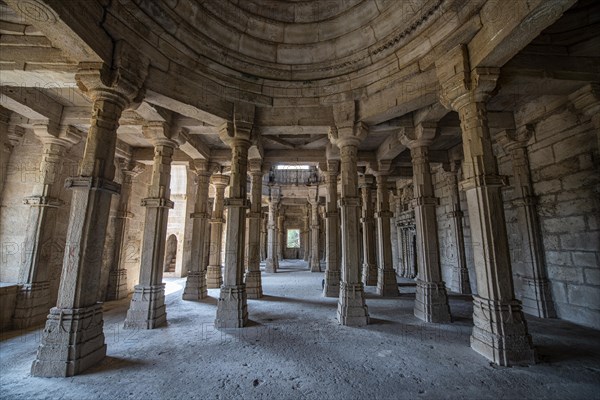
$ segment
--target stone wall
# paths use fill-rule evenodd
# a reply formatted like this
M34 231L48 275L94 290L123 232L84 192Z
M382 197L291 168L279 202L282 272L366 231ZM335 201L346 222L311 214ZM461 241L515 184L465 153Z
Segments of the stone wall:
M23 204L23 198L32 195L33 185L40 181L40 164L43 146L31 130L26 130L21 143L14 148L10 156L0 212L0 236L2 240L0 263L0 282L18 282L19 271L24 253L24 242L29 206ZM64 188L64 182L67 177L76 175L81 156L83 153L85 138L79 143L72 147L65 156L56 184L60 189L59 198L63 202L62 206L52 211L48 224L53 227L52 242L43 244L43 251L47 261L48 274L50 285L50 304L54 304L56 300L62 267L70 209L71 191Z
M542 234L546 268L556 311L559 318L600 329L600 199L598 194L600 185L599 162L597 133L591 123L582 122L574 113L563 107L539 121L535 127L535 135L527 145L534 192L538 200L538 213ZM449 208L449 189L442 167L433 166L435 195L441 200L437 209L440 256L443 278L449 290L455 290L452 277L455 272L455 252L447 215ZM505 212L516 298L521 300L525 267L522 256L522 240L523 230L518 224L516 210L512 202L514 197L513 188L509 186L502 191L505 201ZM464 225L466 256L472 290L476 293L476 283L466 201L461 193L461 206L465 214ZM497 155L500 174L508 176L511 185L514 181L510 156L496 143L494 149Z
M548 277L551 284L552 294L558 317L595 328L600 328L600 200L598 195L600 182L597 133L591 123L584 123L573 113L566 109L559 109L536 124L534 136L527 145L534 192L538 200L538 213L540 221ZM521 260L521 230L517 223L515 208L512 204L513 191L509 188L504 191L506 216L516 293L518 298L521 291L523 266ZM509 176L512 184L512 167L510 158L498 145L497 150L500 173Z
M443 168L439 165L433 167L433 179L435 195L439 200L439 205L436 209L438 228L438 236L442 277L448 289L452 291L458 291L456 274L459 272L456 270L457 260L457 251L454 239L454 233L450 224L450 218L448 214L452 209L450 193L451 189L446 178ZM465 194L460 191L461 208L464 214L463 219L463 228L465 249L465 253L472 293L477 294L475 270L469 221L468 211Z

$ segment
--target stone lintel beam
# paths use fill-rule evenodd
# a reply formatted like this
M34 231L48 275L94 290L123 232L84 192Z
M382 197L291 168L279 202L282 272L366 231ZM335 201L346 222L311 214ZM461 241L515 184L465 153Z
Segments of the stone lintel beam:
M51 131L57 131L60 124L63 111L63 106L37 88L25 87L20 86L18 87L5 86L9 82L4 82L4 86L0 87L0 105L12 111L22 115L31 120L47 120ZM89 123L89 111L87 117L87 123Z

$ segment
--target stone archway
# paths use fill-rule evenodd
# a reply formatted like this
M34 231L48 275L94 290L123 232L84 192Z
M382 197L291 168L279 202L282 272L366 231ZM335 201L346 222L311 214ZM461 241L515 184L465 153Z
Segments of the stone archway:
M174 234L170 234L167 239L165 250L165 255L163 271L166 272L175 272L178 242L177 236Z

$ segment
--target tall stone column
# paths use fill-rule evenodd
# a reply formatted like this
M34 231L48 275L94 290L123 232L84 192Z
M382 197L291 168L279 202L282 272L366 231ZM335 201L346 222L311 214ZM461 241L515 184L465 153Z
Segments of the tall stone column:
M261 208L261 216L260 225L261 223L260 232L260 262L265 261L266 263L267 255L267 220L268 216L263 213Z
M458 293L465 294L471 294L471 289L470 285L469 272L467 266L465 249L463 227L463 214L460 203L458 180L458 175L459 161L452 161L448 164L444 164L445 174L444 174L447 184L450 189L450 210L447 214L452 234L453 245L456 253L455 256L456 265L454 266L453 281L453 287L455 287Z
M14 327L20 329L37 325L45 321L50 307L48 303L50 295L49 290L48 263L53 240L56 212L63 204L59 197L63 181L59 182L62 164L65 154L71 147L81 139L78 131L70 127L63 127L60 132L50 133L47 125L34 125L34 132L42 142L43 146L39 181L34 185L32 194L24 199L24 203L29 206L27 223L25 227L25 235L23 257L19 273L19 289L13 321Z
M144 135L150 139L154 147L153 167L151 181L148 187L148 196L142 200L142 206L146 208L142 243L140 273L138 284L134 287L134 291L124 324L124 329L152 329L160 327L166 323L166 312L163 277L163 265L165 254L168 213L175 205L170 199L171 163L174 149L179 145L168 137L168 128L162 123L144 126Z
M319 236L319 195L318 188L311 187L309 190L309 196L308 200L311 207L311 217L310 221L311 235L311 252L309 266L309 270L312 272L321 272L320 263L320 254L319 247L320 249Z
M506 130L500 134L498 141L511 156L514 179L515 196L513 203L517 209L517 220L521 234L522 256L522 261L526 266L525 274L521 278L523 282L522 303L523 311L540 318L555 318L556 314L547 277L543 244L537 209L537 200L533 188L527 150L527 143L533 134L533 126L525 126L517 130Z
M326 237L326 261L325 282L323 292L324 297L339 297L340 276L339 233L339 216L337 204L337 192L338 184L339 164L339 160L327 160L327 176L326 219L325 223Z
M357 160L358 146L367 133L366 126L360 122L356 123L350 120L343 120L344 111L340 113L342 118L338 127L332 127L329 133L330 141L340 149L341 165L341 182L342 182L340 203L342 232L342 258L340 292L338 303L337 318L341 325L358 326L368 325L369 320L368 309L365 303L364 290L360 275L359 244L360 200L358 190Z
M0 201L2 197L5 182L7 178L9 160L13 147L9 137L9 127L12 111L0 106L0 180Z
M303 250L304 248L303 260L307 262L307 264L310 259L310 245L311 247L310 238L310 219L308 214L310 214L310 204L306 208L304 217L303 218Z
M474 326L471 338L471 347L478 352L499 365L509 365L519 363L533 363L535 358L531 340L519 301L515 300L501 188L504 180L498 175L487 118L486 102L495 86L499 73L499 69L477 68L470 70L466 46L459 46L450 51L436 62L436 70L441 87L440 99L444 105L457 111L461 121L464 155L462 188L466 193L473 246L474 262L476 270L478 295L474 297Z
M197 182L196 195L194 205L194 211L190 216L193 220L191 248L191 258L185 288L182 297L185 300L191 300L195 301L207 298L206 266L203 262L206 258L209 251L209 236L206 234L210 217L208 206L209 185L211 173L215 166L207 160L199 160L193 162L194 169L197 177Z
M393 269L393 265L391 245L391 231L390 222L392 214L389 209L389 192L387 186L387 172L383 172L381 166L376 174L377 192L377 210L376 215L378 235L378 242L377 244L379 256L379 260L377 286L377 294L388 297L399 296L399 292L397 283L395 270ZM389 167L384 169L389 170Z
M114 216L113 226L115 243L112 249L108 286L106 294L106 301L122 299L128 296L127 281L127 270L124 266L122 251L125 245L125 229L127 221L135 216L129 210L129 201L133 182L136 176L140 174L145 168L143 164L137 163L133 160L120 159L118 163L121 171L122 176L121 193L118 201L117 212Z
M249 206L247 198L247 176L248 150L250 146L250 135L253 118L252 114L252 121L245 120L241 121L236 120L235 125L227 123L220 131L221 138L228 143L232 150L231 173L229 197L225 203L228 210L228 219L226 235L226 244L224 274L224 281L218 301L215 328L242 328L248 320L246 287L243 280L244 268L245 242L246 210Z
M245 280L247 297L251 299L258 299L262 297L262 286L260 266L260 242L262 219L261 220L262 198L262 179L263 173L261 160L250 160L251 194L250 212L248 214L248 269L245 276Z
M399 261L398 232L396 224L396 219L398 215L397 201L397 197L395 196L394 191L391 191L389 195L390 197L390 208L392 215L390 222L390 234L391 242L392 262L392 266L397 275L398 274L399 268Z
M284 248L286 244L285 231L284 227L285 221L285 217L283 212L278 213L277 220L277 257L280 261L284 259Z
M276 188L272 188L271 195L268 206L269 213L268 214L268 223L267 227L268 231L267 244L267 255L265 271L271 273L277 272L279 265L279 261L277 255L277 223L276 225L277 217L277 211L279 199L279 194L278 190L273 190Z
M209 263L207 267L206 280L208 288L220 288L223 283L221 259L222 253L223 226L225 222L224 215L224 197L225 189L229 184L229 177L221 174L215 174L210 178L210 182L213 186L215 190L215 194L213 206L212 217L210 220L210 234L209 257Z
M119 185L113 181L115 171L114 159L119 121L122 111L138 99L147 72L148 60L141 57L122 40L116 43L112 68L104 64L98 69L98 64L81 64L76 78L78 85L92 101L92 116L83 157L79 167L78 176L67 179L66 187L73 190L62 272L56 307L50 310L31 372L33 376L74 376L103 359L106 353L106 346L104 342L102 306L98 298L104 241L110 208L111 196L119 192Z
M415 128L405 128L401 136L401 142L410 149L413 167L414 201L413 199L416 228L416 240L418 267L415 305L414 312L416 317L427 322L443 323L451 321L445 284L442 280L437 231L436 207L439 201L435 197L429 161L429 146L436 135L436 125L429 123L422 123Z
M375 221L373 217L374 214L372 196L373 176L366 175L360 179L359 187L362 197L362 216L361 220L362 226L362 240L363 252L362 275L362 281L365 286L376 286L378 279L378 272L376 256L376 251L377 247L375 237Z

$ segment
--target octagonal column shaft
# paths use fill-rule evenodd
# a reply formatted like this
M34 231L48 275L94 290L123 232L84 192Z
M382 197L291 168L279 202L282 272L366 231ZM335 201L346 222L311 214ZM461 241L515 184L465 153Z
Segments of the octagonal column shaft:
M285 217L282 213L278 213L277 220L277 257L279 261L284 260L284 247L286 243L284 224L285 224Z
M122 299L128 296L127 281L127 270L124 266L124 256L122 252L125 245L125 229L127 221L131 219L133 215L129 210L129 201L133 182L136 176L140 174L144 169L143 165L139 164L134 161L121 159L119 164L122 175L121 193L119 198L116 215L114 215L113 228L114 232L113 236L115 242L112 249L111 260L111 264L109 272L109 278L106 296L106 301Z
M277 272L279 265L277 254L277 227L276 223L277 219L277 209L278 203L272 199L271 199L268 206L269 211L268 216L268 223L267 227L268 231L267 244L267 255L265 271L271 273Z
M40 165L40 180L34 186L32 195L25 198L24 203L29 206L27 223L25 229L25 234L23 258L19 273L20 288L17 297L13 323L15 328L21 329L39 324L46 320L49 308L50 286L48 274L48 263L54 249L53 236L57 209L64 204L59 198L61 182L59 182L62 163L66 151L72 144L66 140L53 137L48 135L47 126L35 126L34 130L37 134L40 129L48 136L40 138L43 144L42 157Z
M337 181L339 169L339 161L327 160L327 194L325 227L326 231L326 263L325 280L323 294L326 297L339 297L340 275L340 259L339 250L340 246L339 233L339 214L337 204Z
M211 176L210 181L215 190L215 195L214 199L212 217L210 221L210 235L209 258L209 263L207 267L206 278L207 286L209 289L221 287L223 283L221 255L222 251L223 226L225 222L224 215L224 197L225 189L229 183L229 177L221 174Z
M451 211L447 214L452 234L451 239L454 245L456 266L455 264L453 273L454 286L459 294L471 294L470 280L466 260L463 227L463 213L461 209L457 174L458 174L456 163L452 163L450 171L447 171L445 175L447 183L450 189L450 203Z
M427 322L450 322L451 318L445 285L442 281L437 232L436 208L438 201L434 194L429 159L427 143L418 140L410 145L413 168L414 196L414 207L416 231L416 242L418 266L416 294L414 313L416 317Z
M388 297L398 296L399 294L395 271L393 267L392 252L391 231L390 222L392 214L389 210L389 194L387 186L387 175L379 172L376 176L377 190L377 211L376 215L378 234L378 246L379 260L377 286L377 294Z
M357 152L357 144L351 142L341 144L340 152L341 158L341 173L342 187L340 203L342 232L342 260L341 277L337 316L339 322L344 325L361 326L368 324L368 309L365 303L363 286L360 275L359 240L360 199L358 195Z
M209 220L208 205L208 201L210 177L209 162L202 160L198 160L194 163L196 168L197 182L196 195L194 207L194 211L190 216L193 220L192 232L191 255L190 264L184 291L182 297L185 300L200 300L207 297L206 266L203 262L209 249L209 239L206 233Z
M87 88L87 93L92 100L92 116L83 157L79 167L78 176L67 179L66 187L73 190L61 279L56 306L50 310L31 372L33 376L74 376L103 359L106 353L106 346L104 342L102 306L98 298L102 258L112 195L119 193L120 186L114 182L114 157L120 116L131 100L129 80L122 77L117 86L106 87L101 75L105 72L91 69L80 71L76 76L81 86Z
M547 278L543 244L537 209L537 198L534 194L527 150L527 142L533 134L532 129L525 127L516 134L513 130L502 132L499 141L510 154L513 168L515 197L513 202L517 210L517 221L521 232L522 262L527 266L523 277L522 302L523 311L540 318L555 318L556 314L552 300L549 282Z
M168 139L155 139L154 144L154 155L152 176L148 191L148 197L142 200L142 206L146 207L141 256L141 261L139 282L135 287L124 325L125 329L153 329L166 324L166 308L164 302L163 264L165 253L167 226L169 209L173 208L174 204L170 199L170 177L172 157L176 143Z
M251 200L250 211L248 214L248 270L245 275L245 280L247 297L253 299L258 299L262 297L262 284L260 266L260 242L261 232L262 184L262 173L260 163L257 165L252 165L251 172Z
M362 226L362 240L363 252L362 275L362 281L365 286L376 286L378 279L378 272L376 256L377 245L375 238L375 226L374 213L372 199L372 176L366 176L361 180L360 187L362 198L362 216L361 220Z
M248 207L246 179L247 174L248 152L250 141L235 138L231 141L232 153L230 187L229 197L225 205L228 210L228 219L226 235L226 244L224 274L224 281L218 301L215 328L242 328L247 322L248 318L246 289L243 280L244 269L246 213Z

